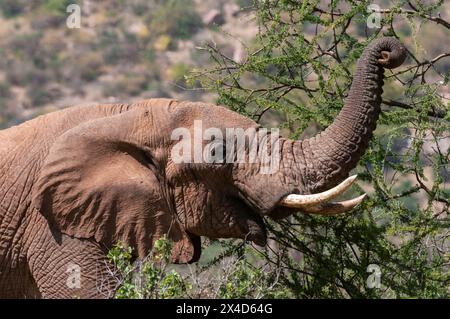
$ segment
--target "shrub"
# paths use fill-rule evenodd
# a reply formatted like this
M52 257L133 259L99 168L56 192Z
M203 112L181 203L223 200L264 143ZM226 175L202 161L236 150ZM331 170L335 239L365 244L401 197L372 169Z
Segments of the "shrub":
M183 63L176 63L172 65L171 65L166 74L169 80L170 81L174 83L175 87L178 91L182 91L186 85L186 83L185 76L189 73L190 69L191 68L187 65Z
M46 86L38 85L31 85L27 88L26 92L29 99L32 107L36 107L41 106L47 104L51 102L55 99L55 96L49 90L44 87Z
M252 6L254 2L253 0L236 0L236 4L237 4L242 8L247 8L252 7Z
M81 80L90 82L94 80L102 74L103 62L101 54L96 52L92 52L88 53L84 53L78 58L76 67L80 75Z
M3 98L7 98L11 96L11 92L10 88L11 84L9 82L5 81L1 81L0 84L0 97Z
M8 18L12 18L17 16L23 13L24 12L24 8L26 5L26 1L20 0L3 0L1 1L0 2L0 9L4 17Z
M168 298L220 298L224 299L237 298L282 298L290 297L289 291L279 283L280 270L270 265L256 267L249 261L254 253L249 249L241 245L237 248L225 242L220 265L217 267L213 265L217 259L190 267L189 272L182 268L178 271L170 264L172 242L165 237L163 237L156 241L153 250L147 258L142 261L132 262L132 248L128 247L119 242L108 254L109 259L116 269L116 278L118 278L118 288L115 297L120 299L137 298L149 298L153 299ZM245 254L250 258L242 258Z
M128 74L119 75L115 81L105 84L103 90L103 94L106 96L122 96L120 97L129 96L136 96L142 93L146 89L149 84L150 78L148 74L138 73L126 73Z
M181 38L183 39L191 37L198 29L202 24L200 18L194 9L194 6L192 0L164 0L162 1L156 0L155 5L150 15L149 19L150 29L153 33L158 35L167 34L175 38Z
M47 0L43 1L43 6L45 10L52 14L60 16L61 15L66 15L66 11L67 7L71 4L75 4L78 2L75 0Z
M135 63L141 60L142 56L142 49L139 44L137 38L133 34L127 33L122 33L114 30L104 29L100 34L99 46L98 49L103 53L103 57L106 64L116 64L120 62L125 62L134 61Z
M145 260L132 264L132 248L119 243L108 253L108 257L115 267L117 272L117 276L121 278L120 287L116 292L115 297L119 299L140 298L153 299L182 298L191 287L191 286L183 280L181 276L174 270L170 271L166 271L170 261L172 243L164 237L156 241L152 252Z

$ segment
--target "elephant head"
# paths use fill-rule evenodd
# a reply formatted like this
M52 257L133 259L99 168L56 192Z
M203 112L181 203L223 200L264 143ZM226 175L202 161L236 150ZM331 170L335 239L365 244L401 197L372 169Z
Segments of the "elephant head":
M225 147L225 154L236 157L238 147L230 151L235 142L220 143L211 148L211 143L203 139L200 146L188 140L194 151L189 155L192 161L176 162L174 155L180 141L172 137L175 130L182 128L187 135L195 136L197 122L202 121L201 134L227 136L227 129L234 128L262 130L256 123L225 108L206 104L157 99L121 107L121 112L87 121L68 130L54 141L44 161L33 191L33 204L47 219L52 228L70 236L82 239L93 239L107 249L116 241L121 240L136 248L137 257L145 257L156 239L165 233L174 241L173 262L194 262L200 257L200 236L215 238L241 238L263 245L267 242L263 217L282 218L297 212L325 214L345 212L362 201L364 195L353 200L332 204L330 200L346 190L354 180L354 176L345 180L363 153L375 128L380 109L384 68L395 68L403 63L407 52L402 44L394 38L380 38L367 47L358 62L352 85L344 106L334 123L321 133L309 139L296 141L283 138L256 137L259 144L268 148L270 155L279 154L279 167L270 173L261 173L262 162L257 160L250 163L227 161L215 157L217 150ZM250 148L245 144L241 148L247 156ZM194 158L199 151L201 161ZM214 160L205 161L208 156Z

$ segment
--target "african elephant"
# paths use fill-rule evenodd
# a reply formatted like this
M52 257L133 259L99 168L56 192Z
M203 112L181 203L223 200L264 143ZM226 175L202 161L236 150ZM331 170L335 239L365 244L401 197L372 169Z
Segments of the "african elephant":
M241 238L263 246L267 240L263 217L283 218L297 212L331 214L351 210L363 197L335 204L329 201L348 188L354 178L346 179L367 147L380 112L384 68L394 68L402 64L406 55L405 47L395 38L384 37L372 42L364 51L358 63L349 94L339 115L329 127L315 137L298 141L279 137L279 168L265 175L260 172L261 163L206 162L180 163L173 160L172 148L178 141L171 138L173 131L181 127L191 131L196 120L202 120L203 130L212 127L224 131L228 128L261 129L256 122L220 106L167 99L151 99L139 103L98 105L69 108L42 116L0 132L0 296L26 298L95 298L112 297L116 283L111 276L106 252L119 240L135 248L135 258L143 258L149 253L155 240L165 234L173 241L173 263L188 263L198 261L201 251L200 236L215 238ZM81 279L78 287L68 284L68 277L76 265Z

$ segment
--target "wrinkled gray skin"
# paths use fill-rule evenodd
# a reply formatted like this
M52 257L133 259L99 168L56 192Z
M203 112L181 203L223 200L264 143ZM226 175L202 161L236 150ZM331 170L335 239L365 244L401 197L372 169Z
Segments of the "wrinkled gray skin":
M200 236L215 238L243 238L264 246L266 234L262 217L282 218L296 211L276 206L284 196L291 193L308 194L329 189L344 179L363 153L372 134L379 114L383 80L383 67L392 68L401 64L405 56L405 48L394 38L382 38L372 43L364 52L358 63L352 86L344 107L333 124L320 134L308 140L296 141L281 138L281 166L278 172L268 175L258 174L259 164L174 164L170 151L175 142L170 139L172 130L179 127L193 128L193 120L202 119L204 128L217 127L221 129L258 127L256 123L224 108L212 105L157 99L126 105L103 105L70 108L43 116L0 132L0 297L37 298L95 298L112 297L116 281L110 276L106 253L116 241L121 240L135 248L135 257L145 257L156 239L166 233L174 242L173 261L180 263L194 262L200 257ZM80 288L74 279L79 268L81 277Z

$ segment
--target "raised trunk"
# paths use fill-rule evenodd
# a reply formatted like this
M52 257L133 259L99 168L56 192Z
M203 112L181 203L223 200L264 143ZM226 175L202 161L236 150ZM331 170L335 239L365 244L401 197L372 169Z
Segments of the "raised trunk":
M395 38L380 38L367 47L359 59L349 94L345 101L345 105L333 123L325 130L316 136L299 142L307 169L307 178L302 178L305 190L312 193L318 192L334 186L345 178L354 167L364 152L376 126L376 122L379 117L383 82L384 68L394 68L402 64L406 55L406 51L403 45Z

